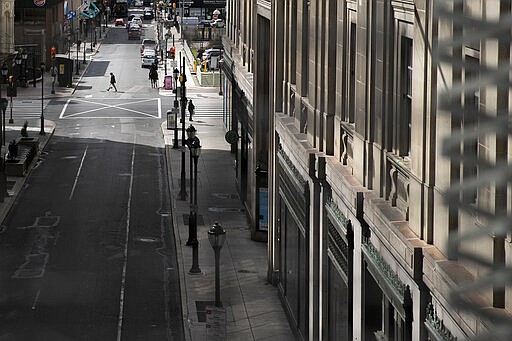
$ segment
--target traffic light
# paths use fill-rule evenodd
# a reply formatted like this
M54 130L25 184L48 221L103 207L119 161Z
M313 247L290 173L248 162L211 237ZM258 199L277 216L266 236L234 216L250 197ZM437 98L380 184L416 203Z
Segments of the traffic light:
M11 74L8 78L8 86L11 87L13 86L14 80L14 78Z
M50 56L52 61L55 59L56 55L56 49L57 48L53 47L51 49L51 54Z
M174 46L172 47L171 48L169 52L169 58L174 59L175 59L175 48Z
M177 3L173 2L172 7L174 9L176 9L176 4Z

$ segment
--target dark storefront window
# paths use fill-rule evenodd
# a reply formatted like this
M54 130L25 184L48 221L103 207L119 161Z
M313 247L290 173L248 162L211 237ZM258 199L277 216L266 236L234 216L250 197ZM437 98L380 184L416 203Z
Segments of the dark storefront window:
M329 258L328 269L329 282L328 287L328 320L329 324L328 335L328 341L349 340L349 303L348 299L349 293L347 286L340 274L338 269Z
M33 8L15 8L15 16L14 21L17 23L38 25L46 23L46 15L45 8Z

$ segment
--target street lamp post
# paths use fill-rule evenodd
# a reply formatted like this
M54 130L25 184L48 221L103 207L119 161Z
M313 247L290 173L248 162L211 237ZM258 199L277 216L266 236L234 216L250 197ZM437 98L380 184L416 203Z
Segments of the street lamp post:
M222 75L222 68L224 63L223 59L220 59L218 63L219 65L219 73L220 77L219 86L219 95L223 96L223 92ZM222 58L222 54L221 57L219 58Z
M1 114L3 118L5 115L5 111L7 107L8 102L7 97L7 93L6 95L6 99L2 98L2 90L1 88L3 83L4 83L9 71L7 64L4 62L1 69L0 88L0 110L1 110L0 114ZM2 121L0 119L0 140L3 141L3 136L1 136L3 133Z
M178 143L178 128L177 124L178 104L179 103L177 99L177 82L179 74L179 70L176 68L174 68L173 73L173 75L175 83L174 90L175 94L174 107L174 116L175 114L174 120L176 124L174 131L174 138L173 147L171 147L175 149L179 148Z
M187 130L187 134L189 137L187 140L187 144L190 150L190 173L191 177L190 184L191 185L190 192L190 203L189 226L189 239L186 244L193 247L193 253L192 266L189 272L192 274L196 274L201 272L199 267L198 256L197 224L197 164L201 151L201 147L199 137L195 136L196 130L192 125Z
M185 61L183 56L182 71L180 80L181 84L181 125L182 134L181 157L181 183L179 197L180 195L180 200L186 200L187 195L186 191L186 187L185 162L186 164L185 157L185 147L186 143L185 138L185 113L187 101L186 98L186 86Z
M21 71L22 57L20 51L16 54L15 61L17 71L16 76L17 74L16 80L16 84L18 85L21 78L22 70Z
M224 243L226 236L226 232L219 223L215 222L208 232L208 238L211 245L214 251L215 255L215 307L221 307L222 305L220 298L220 266L219 262L220 256L220 251Z
M27 88L27 64L28 52L24 49L22 53L23 67L23 87Z
M77 40L76 58L76 70L75 74L78 75L79 75L79 53L81 42L81 40Z
M41 86L41 116L40 114L41 125L39 134L42 135L46 134L45 133L44 126L44 78L45 64L42 62L40 65L41 75L42 79Z
M83 44L83 60L82 64L85 64L86 62L86 36L85 37Z

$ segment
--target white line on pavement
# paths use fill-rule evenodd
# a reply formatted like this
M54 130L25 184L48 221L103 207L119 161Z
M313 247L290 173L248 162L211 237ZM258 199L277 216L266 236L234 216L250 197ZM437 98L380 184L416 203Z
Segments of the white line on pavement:
M70 192L69 200L71 200L74 194L75 189L77 184L78 179L80 175L84 160L88 149L88 145L87 145L82 157L80 165L75 178L71 193Z
M128 196L127 209L126 230L124 250L124 256L122 276L121 280L120 301L120 308L119 313L118 326L117 341L120 341L121 339L123 321L124 307L124 302L126 279L126 275L128 255L128 247L130 224L130 213L131 209L132 193L134 174L134 163L135 151L136 135L134 138L132 149L131 169L130 174L130 182Z

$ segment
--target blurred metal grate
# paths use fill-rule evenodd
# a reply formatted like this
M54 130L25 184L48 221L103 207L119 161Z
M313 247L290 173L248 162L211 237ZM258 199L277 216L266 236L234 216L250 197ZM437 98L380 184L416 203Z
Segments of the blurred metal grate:
M434 21L437 25L439 40L433 44L434 59L439 84L444 84L445 88L438 88L438 115L444 115L452 126L451 134L443 139L442 146L443 155L449 159L452 173L451 185L446 194L446 203L459 224L460 214L466 214L474 218L475 222L471 228L457 226L457 232L450 234L448 259L479 269L474 280L452 291L450 299L454 307L477 317L488 329L479 333L473 340L510 340L512 333L512 323L505 308L506 288L510 288L512 283L512 266L506 262L506 243L511 242L512 222L509 210L512 179L512 168L507 159L511 152L508 145L511 135L511 115L509 111L511 75L510 50L512 21L510 0L480 1L481 15L476 15L469 9L479 2L464 0L434 1ZM464 57L467 46L479 48L481 60ZM474 297L479 297L484 291L491 297L491 306L485 307ZM480 250L480 245L488 245L491 238L493 247L490 257ZM494 148L482 153L482 140ZM489 200L484 199L484 192Z

